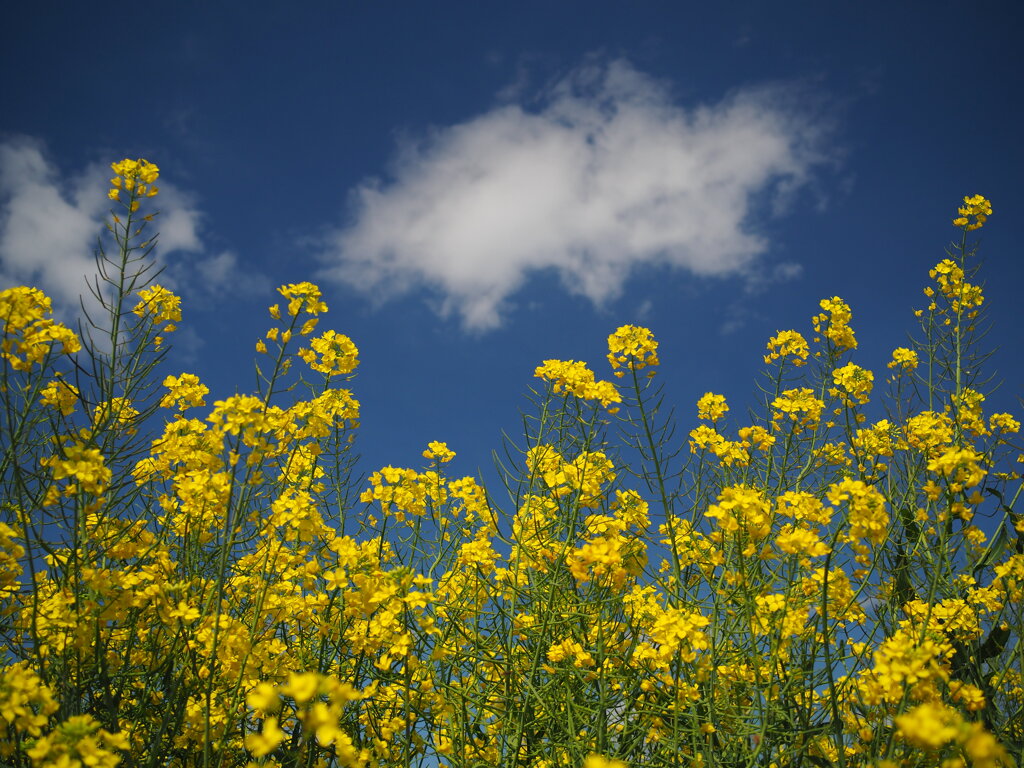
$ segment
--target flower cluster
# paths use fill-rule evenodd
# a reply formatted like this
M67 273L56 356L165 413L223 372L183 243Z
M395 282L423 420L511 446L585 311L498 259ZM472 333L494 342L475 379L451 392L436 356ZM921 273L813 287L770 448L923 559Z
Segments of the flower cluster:
M384 466L362 478L354 451L361 407L351 392L330 384L356 371L359 352L351 338L332 331L312 336L327 307L314 283L285 284L260 351L277 342L254 391L215 398L195 374L166 375L151 338L181 321L178 297L128 270L111 307L133 306L137 321L110 324L114 356L51 321L49 299L30 287L1 292L0 622L0 763L18 768L139 765L304 766L335 768L519 766L585 768L838 765L879 768L1009 768L1024 757L1024 681L1019 664L1024 615L1019 414L991 413L972 328L982 303L970 282L973 252L961 246L932 271L934 308L920 323L925 336L893 351L889 393L875 393L873 373L847 359L857 346L846 302L827 298L814 318L816 355L798 331L780 331L768 341L762 389L739 426L724 395L705 391L687 417L690 453L680 446L657 379L623 374L658 365L657 343L648 329L623 325L607 341L617 385L598 379L584 362L547 360L533 372L551 387L498 460L501 495L474 477L448 476L456 452L441 440L427 443L421 467ZM152 195L157 169L139 160L115 164L120 194ZM987 200L967 198L963 226L985 221ZM120 230L121 263L130 266L135 234ZM594 403L619 413L611 425Z
M852 313L848 304L838 297L834 297L821 300L820 305L823 312L813 317L812 320L815 333L822 333L834 346L838 351L857 349L857 342L854 333L849 324L852 317Z
M658 344L650 330L639 326L627 325L621 327L608 337L608 359L617 377L621 377L625 374L619 368L625 368L633 370L641 370L647 367L660 365L657 354Z
M160 285L154 285L143 289L138 292L138 300L132 311L137 316L151 322L154 326L164 324L158 334L167 334L176 330L176 323L181 321L180 297ZM154 339L154 345L158 347L163 343L163 335L157 335Z
M134 160L126 159L114 163L110 166L116 175L110 179L111 187L108 193L108 198L117 201L121 200L121 192L128 192L129 199L126 203L133 213L138 207L138 198L157 196L159 190L154 184L160 174L157 166L143 159Z
M350 338L331 330L310 341L310 348L299 349L298 355L309 365L312 370L322 373L329 377L350 374L358 365L358 350Z
M964 196L964 204L958 208L958 217L953 220L954 226L962 227L969 231L981 228L984 224L988 216L992 214L991 202L980 195Z
M74 354L82 347L74 332L52 319L51 300L38 289L26 287L16 287L0 291L0 359L5 360L14 370L27 371L34 366L42 365L52 352L55 345L60 345L61 354Z
M767 346L769 354L764 356L764 363L769 364L781 359L787 358L791 359L794 365L799 366L805 365L809 354L809 348L806 340L798 331L790 330L779 332L768 341Z
M613 383L606 381L597 381L592 371L583 362L573 361L548 360L535 369L535 377L552 382L553 390L556 394L564 392L585 400L598 400L605 409L614 403L621 403L621 396Z

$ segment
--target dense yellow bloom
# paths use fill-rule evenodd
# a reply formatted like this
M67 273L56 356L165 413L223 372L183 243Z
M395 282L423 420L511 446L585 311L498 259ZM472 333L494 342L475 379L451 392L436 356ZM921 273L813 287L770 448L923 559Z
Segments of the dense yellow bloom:
M620 589L628 576L638 576L647 559L644 542L635 535L626 535L625 531L629 524L626 520L602 515L592 515L587 518L586 527L590 538L568 556L567 563L574 578L581 583L593 580ZM646 514L641 519L646 522Z
M981 436L988 435L990 431L988 425L985 420L982 405L985 399L983 394L965 386L958 397L957 395L952 398L956 411L956 417L963 429L968 431L975 436Z
M329 329L320 337L310 340L310 348L299 349L298 355L315 371L326 374L328 377L349 374L358 366L358 349L349 337Z
M421 473L412 469L387 466L372 474L370 478L370 487L363 491L360 500L367 503L377 501L385 511L389 511L399 523L406 519L406 515L423 516L430 506L444 504L448 498L448 486L436 472L430 471Z
M1019 420L1009 413L997 413L991 415L989 422L991 432L1014 433L1019 432L1021 426Z
M730 441L713 428L706 425L700 425L690 432L690 444L691 453L697 453L704 450L710 450L721 462L725 466L737 465L744 466L749 462L749 443L745 447L742 442Z
M462 543L457 560L460 565L480 569L485 572L492 571L499 556L487 539L478 539Z
M53 406L59 410L62 415L69 416L74 412L75 405L81 395L75 386L69 384L61 378L57 378L41 390L41 402L45 405Z
M869 427L857 430L852 440L852 445L859 450L861 454L876 460L882 457L892 457L898 446L898 429L888 420L883 419Z
M914 747L935 753L948 746L958 747L970 760L970 764L976 768L998 768L1002 766L1011 766L1015 763L1006 750L981 723L966 721L957 710L943 703L930 701L921 704L895 718L898 735ZM944 761L943 765L962 764L962 761Z
M776 543L780 551L789 554L800 555L806 557L818 557L829 553L830 549L827 543L823 542L816 531L802 524L785 524L780 529L776 539Z
M978 639L984 633L977 611L961 598L949 598L935 603L929 603L919 599L909 601L903 606L903 610L912 626L916 628L927 627L929 631L937 635L944 633L961 641Z
M202 384L197 375L187 373L183 373L179 376L168 375L163 382L163 386L170 391L160 400L160 406L166 408L176 408L182 411L192 407L197 407L205 405L205 395L209 393L209 388Z
M0 669L0 756L10 757L13 753L16 736L39 737L49 720L49 716L56 712L59 706L52 692L25 661Z
M869 400L873 385L873 373L855 364L851 363L833 371L833 379L835 386L828 391L834 397L839 397L846 406L852 407L856 404L866 404Z
M650 642L641 644L634 653L637 660L653 662L658 667L667 668L678 654L680 659L687 662L696 660L698 652L710 648L709 639L703 630L710 625L710 619L697 610L685 607L663 607L652 597L635 602L634 609L637 622L647 634Z
M753 425L740 428L737 433L739 445L748 452L753 448L763 451L767 451L772 446L776 443L776 437L769 432L765 427L758 425Z
M656 366L660 363L657 354L658 344L650 330L646 328L630 325L621 327L608 337L608 359L612 369L616 371L615 375L621 377L625 372L617 370L621 367L639 370L649 366Z
M980 195L964 196L964 204L958 208L958 217L953 220L954 226L963 227L968 231L975 230L983 226L988 217L992 214L991 202Z
M16 542L18 536L16 531L4 523L0 522L0 616L5 609L3 604L10 598L17 597L21 583L19 579L22 573L22 566L20 560L25 556L25 548Z
M820 306L824 312L811 318L816 333L821 333L831 341L839 351L857 349L857 342L853 331L849 325L852 315L849 305L837 296L829 299L821 299Z
M943 413L931 411L925 411L907 419L904 429L906 441L909 446L929 456L933 455L936 450L950 443L953 437L953 425L949 416Z
M811 493L794 491L789 491L776 498L776 509L779 514L787 516L795 520L818 523L822 525L828 525L832 518L833 510L829 507L825 506L819 498Z
M741 485L724 487L715 504L710 505L705 513L707 517L716 518L718 527L723 533L730 534L741 533L751 540L758 541L767 537L771 531L772 517L771 506L761 490Z
M884 541L888 533L889 519L885 497L874 487L861 481L847 478L830 486L827 495L828 499L835 507L846 501L848 508L848 521L849 529L845 539L851 543L861 557L867 551L856 542L866 538L874 545L879 545Z
M904 347L899 347L893 350L892 356L892 360L887 364L889 368L899 368L906 371L914 370L918 365L918 356L915 351Z
M589 507L596 506L601 500L603 496L602 486L613 481L616 476L613 463L602 451L585 451L570 462L565 463L562 468L562 473L569 488L579 493L578 502L581 507Z
M276 717L269 717L263 720L263 726L261 732L247 734L245 738L245 746L252 753L254 757L261 758L273 752L284 740L287 734L280 728Z
M93 414L93 424L100 425L108 422L113 426L121 428L128 428L129 434L134 434L135 430L132 425L140 414L126 397L114 397L108 401L98 404L95 408Z
M972 318L976 316L979 308L984 302L984 297L980 286L966 281L964 269L952 259L944 259L935 266L928 274L935 279L940 291L948 301L950 310L957 315L966 311L967 317ZM934 301L929 308L936 310L937 306ZM931 292L930 287L925 293Z
M547 653L548 660L554 663L558 663L571 657L574 666L580 668L594 667L595 663L594 657L578 642L570 638L566 638L559 642L551 645Z
M776 429L780 429L782 417L787 417L793 423L794 433L798 433L803 428L816 429L820 421L821 414L824 409L824 402L817 398L812 390L808 388L798 388L785 391L770 404L774 410L772 417L773 425Z
M294 318L302 311L314 316L327 311L327 306L321 299L321 292L318 286L309 282L302 282L295 284L287 284L279 287L278 291L288 302L288 314ZM276 304L271 310L271 314L275 316Z
M697 401L698 418L714 422L722 418L729 409L724 396L722 395L707 392Z
M163 327L158 332L162 334L173 332L176 328L176 323L181 321L180 297L160 285L153 285L138 292L139 300L132 311L138 317L149 320L155 326L162 323ZM159 335L154 338L154 343L158 347L163 343L163 337Z
M138 291L139 301L133 309L133 313L140 317L151 317L155 323L163 322L170 323L179 322L181 318L180 298L165 288L159 285L154 285Z
M91 768L115 768L122 759L115 750L128 750L129 743L125 732L111 733L100 727L100 723L89 714L69 717L53 731L38 739L26 752L35 765L75 768L85 765Z
M452 460L457 454L450 449L446 443L435 441L428 443L428 447L422 454L425 459L433 459L441 463L446 463Z
M62 354L72 354L79 351L81 346L77 337L71 330L52 319L51 299L38 289L27 287L15 287L0 291L0 358L5 359L16 370L28 371L35 365L41 364L52 351L53 345L60 344Z
M779 332L767 342L767 347L769 354L764 357L764 363L769 364L779 359L789 357L796 366L801 366L805 364L809 353L809 348L806 340L801 334L794 330Z
M66 495L74 495L78 490L95 495L100 495L105 491L112 475L111 470L105 466L104 458L98 448L88 448L79 440L63 448L63 457L55 455L41 459L41 465L51 467L54 480L72 479L74 481L65 488Z
M930 460L927 466L928 470L946 478L952 491L957 492L966 488L971 488L980 484L986 474L983 464L984 458L981 454L969 448L958 449L951 448Z
M591 753L584 762L582 768L629 768L627 763L621 760L609 758L595 753Z
M597 400L606 408L612 404L621 402L621 397L613 383L606 381L596 381L593 373L584 362L572 361L548 360L535 369L535 377L552 382L555 394L566 392L582 399Z
M936 702L927 702L916 707L906 713L895 718L899 735L913 746L931 750L937 750L954 740L959 733L963 721L957 711L943 704Z
M153 185L159 175L159 170L157 166L143 159L132 160L127 158L111 164L111 168L116 175L109 180L112 186L108 192L108 197L112 200L120 200L119 194L122 189L130 193L132 197L152 197L158 194L158 188Z

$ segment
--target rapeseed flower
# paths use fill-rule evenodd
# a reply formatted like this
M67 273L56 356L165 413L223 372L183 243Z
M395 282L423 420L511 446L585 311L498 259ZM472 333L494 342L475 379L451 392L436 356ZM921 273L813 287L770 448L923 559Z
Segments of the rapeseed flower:
M723 395L707 392L697 401L698 418L714 422L724 417L729 408Z
M108 192L108 198L112 200L120 200L120 194L122 190L128 192L133 201L137 197L152 197L157 195L159 190L154 184L159 175L159 167L143 159L132 160L126 159L111 164L111 168L116 175L110 179L111 187Z
M615 386L611 382L595 380L594 374L584 362L573 361L547 360L535 370L534 376L552 383L554 393L558 394L564 392L586 400L598 400L605 409L614 403L621 403L621 397Z
M608 360L617 377L622 377L625 373L618 368L625 368L636 370L659 365L659 360L657 355L658 343L649 329L643 327L627 325L619 328L608 337Z
M14 370L27 371L40 364L51 354L55 344L60 344L62 354L74 354L82 348L79 340L72 330L52 320L51 299L38 289L26 287L15 287L0 291L0 359L5 359Z
M992 213L992 203L981 195L964 196L964 204L958 208L958 217L953 220L954 226L962 227L969 231L975 230L982 227L987 219Z
M767 346L769 354L764 356L764 361L767 365L781 358L790 358L796 367L805 365L809 352L808 342L799 332L792 330L779 332L768 341Z
M857 349L857 343L854 332L849 325L852 315L849 305L839 297L834 297L821 300L820 307L825 311L811 318L815 333L821 333L830 340L839 351Z

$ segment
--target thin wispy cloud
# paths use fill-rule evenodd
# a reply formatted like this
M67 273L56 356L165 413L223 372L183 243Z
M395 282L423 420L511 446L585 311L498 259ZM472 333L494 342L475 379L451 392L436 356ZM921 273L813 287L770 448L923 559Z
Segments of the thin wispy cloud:
M417 142L408 141L397 151L391 180L368 179L352 190L348 222L326 238L323 275L382 299L425 288L437 294L440 313L457 315L466 330L483 331L500 326L516 293L532 275L546 271L557 274L566 290L600 304L619 296L635 267L660 264L702 276L723 276L748 272L771 245L751 217L783 215L794 194L824 161L822 133L782 88L739 91L716 104L685 108L674 101L668 88L622 61L586 64L548 88L530 103L504 103L461 124L439 128Z
M42 142L21 136L0 142L0 289L20 284L37 286L55 298L65 308L77 307L80 295L88 292L87 284L96 274L94 256L99 236L104 233L111 206L106 194L111 168L95 162L77 174L63 174L47 156ZM153 226L159 231L155 252L158 263L168 266L158 280L174 290L213 295L259 283L259 275L241 273L235 255L229 252L208 255L201 237L203 215L190 195L161 177L155 207L160 213Z

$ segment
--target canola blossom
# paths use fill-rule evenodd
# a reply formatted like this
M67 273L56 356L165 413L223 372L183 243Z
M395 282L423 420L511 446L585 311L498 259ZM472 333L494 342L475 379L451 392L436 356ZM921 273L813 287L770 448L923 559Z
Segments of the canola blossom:
M144 159L115 162L109 197L124 207L109 223L119 252L100 255L112 321L80 337L54 319L50 298L27 286L0 291L0 426L2 445L0 517L0 763L18 768L148 766L408 768L689 768L835 766L842 768L1008 768L1024 760L1024 527L1019 414L988 412L977 321L986 308L967 234L987 223L992 204L980 196L966 198L954 222L965 237L929 273L928 306L909 315L919 335L892 352L884 384L863 362L846 301L824 298L805 329L776 331L767 341L758 407L734 409L716 392L702 394L678 435L658 376L658 343L652 330L626 324L608 335L607 374L577 360L543 360L521 435L509 439L499 463L500 489L455 471L461 456L441 438L425 445L422 465L358 472L357 342L334 330L317 330L331 315L319 287L307 281L284 285L256 348L256 389L217 395L193 373L163 370L163 349L187 317L176 294L146 281L150 237L142 232L159 171Z

